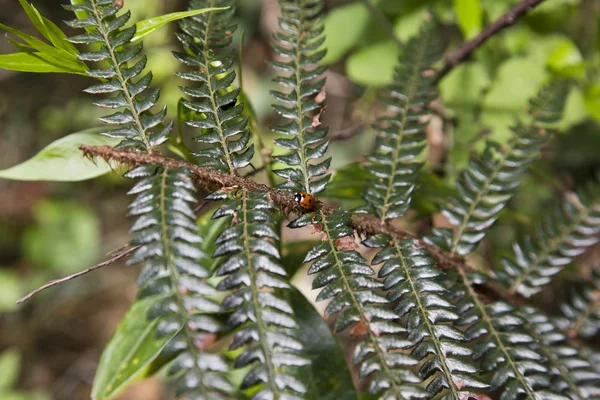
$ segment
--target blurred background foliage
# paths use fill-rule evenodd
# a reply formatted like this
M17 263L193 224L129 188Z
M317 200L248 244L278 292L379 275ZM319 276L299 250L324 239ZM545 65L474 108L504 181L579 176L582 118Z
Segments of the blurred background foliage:
M15 306L15 300L46 281L81 270L105 259L107 253L129 242L126 185L117 172L83 183L20 182L0 180L0 398L4 400L87 399L101 351L135 294L135 270L119 264L48 291L24 305ZM495 36L478 49L470 61L455 68L440 82L440 96L428 134L427 169L435 174L423 174L415 200L414 231L421 229L420 224L438 218L439 200L452 191L459 170L465 166L471 153L480 150L489 136L503 142L516 118L524 118L527 101L551 75L575 80L558 136L543 158L535 164L524 185L502 216L479 254L495 262L517 234L533 229L532 221L542 219L546 207L561 193L594 174L600 165L600 62L599 33L600 3L596 0L548 0L517 24ZM350 137L333 145L335 175L324 196L352 208L361 204L361 193L367 185L356 163L373 147L373 136L368 127L378 108L377 95L381 87L390 82L400 45L416 32L429 8L441 19L443 40L449 49L455 48L518 2L513 0L370 0L381 14L372 14L362 1L328 0L326 21L327 73L327 110L324 117L332 136ZM0 69L0 170L26 160L55 139L93 126L102 111L92 106L89 96L81 92L90 82L82 76L16 73ZM273 57L269 47L270 32L277 27L277 0L240 0L236 15L239 25L236 41L244 31L243 58L244 88L258 116L267 147L271 146L271 136L265 128L273 118L269 95L272 73L265 62ZM178 26L172 24L144 38L151 70L172 118L176 115L180 81L173 74L180 66L170 52L179 48L172 33ZM134 21L186 8L187 1L125 0ZM36 35L17 0L0 0L0 23ZM282 250L286 267L300 266L299 255L316 239L302 229L284 234L297 242ZM120 399L168 399L157 378L130 388ZM71 18L57 0L38 0L33 2L43 15L56 22ZM302 281L303 272L295 279L301 291L314 298ZM13 52L9 41L1 40L0 53ZM488 248L501 249L490 254Z

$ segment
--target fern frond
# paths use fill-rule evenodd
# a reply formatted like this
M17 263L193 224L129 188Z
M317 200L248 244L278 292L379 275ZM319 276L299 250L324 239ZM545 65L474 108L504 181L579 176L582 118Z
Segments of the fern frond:
M489 282L488 277L478 272L466 273L459 269L459 281L451 288L451 297L455 300L461 319L455 324L469 326L464 333L469 340L476 340L474 359L480 361L482 373L493 373L490 383L490 391L502 390L501 400L516 400L521 398L536 399L568 399L550 389L550 373L545 365L545 359L541 354L532 348L535 344L535 339L527 333L525 320L512 305L502 302L483 303L474 289L474 285L480 285Z
M354 250L356 246L352 237L353 231L349 226L350 214L340 211L328 216L309 214L303 216L290 223L291 228L301 227L313 223L320 227L324 240L308 252L304 262L312 262L308 274L317 274L313 282L313 289L321 289L316 301L331 300L325 310L325 315L333 315L339 313L334 328L335 333L353 327L352 334L362 338L354 353L353 364L360 365L359 378L372 377L369 389L370 393L385 399L399 399L426 398L429 394L418 385L422 381L411 369L418 364L417 360L401 351L411 344L398 336L407 331L397 324L398 315L383 305L390 303L385 297L377 293L375 289L382 288L382 283L373 277L374 271L360 254Z
M571 287L568 301L560 304L563 317L558 319L558 325L571 336L580 336L586 338L594 337L600 330L600 274L593 269L590 281L576 287Z
M579 357L577 349L567 344L565 335L559 332L558 327L544 314L532 307L524 307L521 311L530 326L529 331L536 340L534 347L546 358L549 369L553 377L552 385L557 391L565 394L574 400L582 400L592 398L598 398L600 394L600 374L594 370L589 362Z
M469 254L476 249L479 243L485 236L489 228L496 220L500 212L513 196L522 176L530 165L538 156L541 148L551 135L545 125L559 121L567 96L568 86L560 82L556 82L542 89L535 98L530 101L529 113L533 122L527 125L519 123L513 129L514 135L505 145L490 141L481 157L471 159L468 166L461 174L457 184L458 193L444 209L443 213L456 229L436 229L428 241L450 251L463 255Z
M141 179L128 193L137 195L130 206L129 215L138 217L131 230L135 234L131 244L140 246L128 260L128 264L144 263L144 267L138 279L140 287L139 298L154 296L158 299L149 315L150 319L161 318L158 335L175 330L179 331L162 353L169 359L174 359L168 375L180 377L176 392L178 397L188 396L199 398L210 395L215 399L226 398L221 395L231 390L231 385L221 373L228 371L228 365L219 355L203 353L199 347L206 337L216 334L221 328L219 322L211 315L219 311L219 305L209 298L217 292L205 279L211 274L201 261L208 258L199 248L202 238L198 235L193 206L196 201L192 174L185 168L170 169L155 165L144 165L129 171L125 177Z
M277 223L275 214L276 208L267 198L265 192L248 192L244 190L237 190L230 194L226 192L217 192L208 197L213 200L229 200L214 213L213 218L234 216L232 226L221 233L215 241L217 247L212 257L226 257L215 275L225 277L218 286L218 290L236 290L223 301L222 309L233 311L228 320L231 329L239 328L229 349L233 350L248 345L236 360L235 367L240 368L253 365L242 382L242 390L261 385L253 399L296 399L307 391L302 378L296 375L297 368L310 362L301 355L302 345L296 336L298 327L294 319L291 305L278 294L278 290L284 290L290 287L286 279L286 272L279 263L279 250L275 244L279 239L276 229Z
M426 135L425 130L429 121L423 119L429 114L426 108L437 96L434 72L431 68L434 63L440 59L442 48L439 41L435 24L429 21L421 29L417 36L408 41L399 60L400 64L396 69L393 83L388 89L388 95L381 100L387 105L387 112L377 120L377 146L374 153L368 157L370 163L367 168L375 178L363 196L368 204L366 211L381 218L381 220L400 217L408 210L417 177L423 163L414 161L426 145Z
M175 57L193 70L176 74L181 78L198 83L197 87L181 87L182 92L195 100L182 102L186 107L196 113L197 118L185 122L190 126L201 129L201 135L193 138L207 147L194 154L201 158L202 165L224 172L235 173L236 169L243 168L249 164L254 154L254 145L248 145L250 140L247 118L242 118L243 104L236 104L240 90L230 88L236 77L234 66L235 56L234 51L229 49L236 26L230 23L234 12L233 0L192 0L191 4L192 8L219 7L230 6L227 10L206 13L184 20L180 25L184 33L177 34L187 53L174 52Z
M328 149L329 141L324 139L329 131L324 127L320 127L320 114L324 97L325 79L320 77L326 68L317 64L326 55L324 50L317 50L324 41L324 26L320 16L323 8L322 0L279 0L282 14L279 23L281 30L273 35L277 43L272 46L275 52L282 57L283 61L272 62L272 66L282 72L274 81L289 89L289 92L271 91L272 96L282 104L273 106L276 112L289 122L272 129L276 133L292 137L274 140L276 145L290 151L287 155L273 157L278 161L291 167L273 171L287 181L279 186L284 189L315 194L324 191L330 175L326 175L331 161L331 157L313 164L311 160L322 158Z
M543 286L549 283L554 276L587 248L599 242L600 224L600 185L595 182L574 193L569 193L560 206L553 209L547 219L538 226L536 238L526 237L521 244L516 243L513 247L514 253L514 259L503 258L502 263L502 268L494 271L495 275L509 288L510 292L517 293L529 297L539 292Z
M114 96L95 102L97 106L110 109L123 109L100 119L105 123L118 126L102 133L107 136L124 139L118 146L145 150L161 144L167 140L173 124L162 124L166 114L166 106L154 114L151 110L156 104L160 94L158 89L149 89L153 74L149 72L142 76L147 60L146 56L142 54L142 43L129 44L136 32L136 25L124 28L130 17L130 12L119 13L120 9L112 0L85 0L81 4L69 5L64 7L74 12L83 11L87 13L87 17L66 22L73 28L86 28L87 33L67 39L72 43L99 47L97 51L84 52L78 55L79 59L86 62L106 62L107 68L93 69L87 72L89 76L100 79L102 83L87 88L84 92Z
M421 378L425 380L434 376L426 388L434 396L445 390L442 398L459 400L465 398L472 389L481 389L489 387L476 377L477 367L463 357L471 356L472 352L466 345L467 340L461 331L448 324L460 320L453 303L446 299L448 292L440 282L446 276L436 265L427 252L414 240L395 241L386 235L367 239L364 244L369 247L384 247L373 259L372 264L384 263L378 275L384 279L384 290L389 290L387 298L392 302L398 302L395 309L399 316L406 318L408 331L408 345L404 348L412 348L411 354L418 360L425 360L420 369Z

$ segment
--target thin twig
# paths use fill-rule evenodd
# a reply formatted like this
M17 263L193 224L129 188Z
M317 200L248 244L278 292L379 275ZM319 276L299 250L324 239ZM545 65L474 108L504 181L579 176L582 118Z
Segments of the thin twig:
M51 280L42 286L17 301L16 303L20 304L30 299L35 295L48 288L71 280L86 274L93 271L112 264L117 261L126 257L136 250L140 246L135 246L117 253L109 259L101 263L95 265L87 269L60 279ZM113 255L114 252L108 253Z
M438 81L454 68L454 67L468 59L473 52L492 36L504 29L512 25L521 17L530 11L545 0L523 0L511 9L505 14L487 26L474 38L466 42L459 48L446 57L444 65L438 74L437 79Z
M106 146L95 146L81 145L80 148L86 157L100 157L107 161L113 161L133 167L146 164L154 164L169 168L187 168L195 175L198 185L209 191L212 191L228 187L236 187L254 191L263 191L267 193L267 197L285 213L292 212L299 215L305 211L294 201L292 192L275 189L263 184L255 182L238 175L226 174L207 168L202 167L188 162L167 157L157 152L149 153L142 153L130 150L117 149ZM440 268L446 270L453 270L460 269L468 271L473 269L465 261L463 257L445 252L437 246L428 244L421 240L411 233L388 224L382 224L380 219L368 214L354 214L351 219L353 229L361 236L369 236L383 234L391 235L395 240L410 238L417 240L421 246L427 249ZM494 284L488 284L482 290L487 297L512 301L519 298L516 296L509 296ZM317 208L323 215L329 215L336 211L336 208L321 201L317 200Z

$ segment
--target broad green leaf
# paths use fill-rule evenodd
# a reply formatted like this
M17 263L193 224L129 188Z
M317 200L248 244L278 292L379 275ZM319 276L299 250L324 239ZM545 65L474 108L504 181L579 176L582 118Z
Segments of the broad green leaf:
M414 36L418 34L421 26L429 13L430 12L426 4L425 6L419 7L402 14L394 23L394 31L397 37L403 42L405 42Z
M14 349L9 349L3 351L0 355L0 392L6 391L16 385L20 373L21 357L20 353Z
M356 400L357 396L350 372L345 361L342 350L325 322L310 302L296 289L292 288L284 291L293 309L296 321L300 327L299 332L299 338L304 347L305 354L312 363L302 368L307 378L308 388L307 399L331 400Z
M453 4L457 17L459 25L463 34L466 39L470 39L477 35L481 31L483 12L481 5L480 0L453 0Z
M49 57L45 54L38 52L28 53L30 52L18 52L20 53L4 54L0 54L0 68L21 72L48 73L60 73L77 74L87 76L84 69L72 69L64 65L57 64L54 57Z
M208 8L198 9L180 12L175 12L143 20L136 23L136 34L131 40L132 42L140 39L148 34L170 22L193 16L207 12L227 9L229 7L216 7L214 8Z
M106 400L114 398L131 383L138 378L143 377L145 370L161 351L177 331L158 338L154 335L161 320L158 318L152 321L148 321L147 315L152 306L163 298L155 296L135 301L131 306L119 324L109 343L104 350L93 382L92 395L92 400Z
M371 86L383 86L392 82L395 67L397 63L399 52L398 46L391 40L370 45L360 49L349 56L346 62L346 70L349 78L356 83Z
M66 36L59 27L46 18L42 16L36 8L25 0L18 0L32 22L38 31L56 47L73 54L78 54L77 48L72 44L66 40Z
M572 78L585 78L585 63L582 54L575 44L570 39L565 38L564 42L558 45L550 55L548 61L548 66L551 71L563 77Z
M369 12L365 6L360 2L353 3L334 8L325 18L325 35L326 39L323 47L327 49L327 53L321 62L324 64L330 64L338 60L348 51L357 44L362 37L370 18Z
M575 86L571 88L567 101L565 105L565 110L562 118L558 125L559 132L566 132L571 128L585 121L590 115L588 112L585 102L584 94L581 88Z
M43 392L38 391L30 392L6 392L0 391L0 399L5 400L51 400L51 396Z
M480 105L485 91L489 86L491 82L490 77L483 64L479 62L472 62L459 65L446 75L440 83L440 89L441 95L444 105L453 109L469 110Z
M106 145L113 146L119 143L119 139L109 138L98 133L98 128L71 134L55 141L47 146L32 158L16 166L0 171L0 178L16 180L33 181L81 181L97 177L111 171L111 166L103 160L97 159L92 161L84 157L78 146L82 144L101 146Z
M84 63L77 59L76 55L60 48L56 48L34 37L0 23L0 28L16 36L24 41L32 48L39 51L43 56L55 65L60 65L69 70L76 71L81 70L83 73L87 68Z

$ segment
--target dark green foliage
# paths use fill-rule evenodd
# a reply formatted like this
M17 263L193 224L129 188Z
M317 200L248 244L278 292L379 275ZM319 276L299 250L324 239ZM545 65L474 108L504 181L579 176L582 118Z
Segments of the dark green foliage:
M552 376L552 385L554 389L565 394L574 400L581 400L600 397L600 387L597 386L600 381L600 374L596 372L590 363L579 356L578 351L567 343L566 337L550 319L542 313L532 307L523 307L522 314L526 319L530 328L529 331L536 340L534 348L546 358L548 368Z
M561 303L560 308L564 317L558 319L558 323L564 331L568 331L572 335L577 335L586 338L594 337L600 330L600 274L592 269L592 276L589 282L587 281L580 285L573 285L569 290L569 298L567 302Z
M319 76L327 69L316 64L326 55L324 50L317 50L324 41L323 31L324 27L320 17L323 5L321 0L279 0L282 13L279 23L281 30L273 35L277 43L273 45L273 50L285 60L272 62L272 66L282 73L274 81L289 89L285 92L275 91L270 92L282 105L274 105L274 110L285 119L287 123L272 129L276 133L290 137L275 140L276 145L290 151L287 155L273 157L278 161L291 167L273 171L287 181L280 187L294 191L302 191L314 194L324 191L330 175L325 175L331 162L331 157L315 163L310 162L323 157L328 148L329 141L323 141L327 134L327 128L321 127L319 119L324 95L325 79Z
M426 145L426 128L429 122L424 120L428 113L427 106L437 97L435 82L435 74L431 66L441 58L441 49L435 24L430 22L421 28L420 32L406 44L394 77L394 82L388 89L387 96L381 99L387 106L387 111L384 117L380 117L377 122L377 146L374 153L368 157L370 163L367 168L374 178L363 196L368 204L366 211L383 219L400 217L408 210L417 177L423 163L415 161Z
M400 336L406 330L397 324L398 315L385 306L389 301L375 290L382 287L382 283L373 277L374 272L365 259L356 251L352 231L348 226L350 215L341 211L328 216L307 214L289 224L294 228L306 226L312 220L320 225L325 239L308 252L304 262L312 262L308 274L317 274L313 282L313 289L321 289L316 301L331 300L325 311L326 316L339 313L334 329L337 333L354 326L352 331L355 336L364 336L354 352L353 363L360 365L359 376L363 378L372 377L369 391L385 399L425 398L428 393L419 387L420 379L410 368L418 364L417 360L401 351L411 344Z
M180 377L176 392L178 396L198 397L208 395L213 399L222 398L221 394L231 390L231 385L220 373L228 370L228 366L219 355L203 353L200 347L205 339L221 330L220 324L213 316L219 309L219 305L208 297L217 292L206 280L210 273L206 266L210 261L200 248L203 239L198 235L193 206L196 202L195 191L191 173L185 169L165 169L156 165L144 165L129 171L125 176L141 180L128 192L136 196L130 207L129 215L138 217L131 230L135 234L131 244L140 246L128 260L128 264L144 263L144 267L137 282L141 286L138 298L153 296L159 298L149 314L150 319L161 318L157 334L161 335L175 330L180 331L168 344L162 355L166 358L174 360L168 374Z
M513 129L514 135L505 145L490 141L481 157L471 159L467 169L463 171L457 183L458 196L454 197L442 212L456 229L436 229L428 240L447 250L463 255L469 254L476 249L479 243L485 236L489 228L496 220L500 212L512 197L529 165L538 157L540 149L551 136L546 125L560 120L569 87L560 82L555 82L541 90L536 98L530 101L529 113L532 119L531 123L527 125L519 122Z
M279 263L280 255L277 245L278 241L276 207L268 201L264 192L250 192L240 190L228 193L216 192L208 198L216 201L231 198L213 214L213 218L234 216L232 226L221 233L214 242L217 246L212 257L225 257L215 275L225 277L217 288L226 291L235 290L222 303L222 310L232 311L228 323L231 329L238 328L230 350L248 346L235 360L235 368L252 366L242 382L242 390L260 385L260 390L251 398L256 399L298 399L307 390L302 378L294 375L298 368L310 362L301 355L302 345L297 338L298 324L294 321L292 306L276 291L289 289L285 271Z
M101 119L105 123L119 127L103 132L106 136L124 138L119 147L146 149L159 145L167 140L173 124L162 124L166 114L166 106L156 113L150 111L159 99L159 89L149 89L152 79L151 71L141 76L148 60L142 53L142 43L129 44L136 32L136 26L124 28L130 17L130 12L121 13L113 0L85 0L82 4L64 6L69 10L87 12L87 17L67 22L72 28L86 28L86 33L70 38L71 43L89 45L91 50L77 55L80 60L88 62L101 62L99 67L88 72L89 76L100 79L102 83L87 88L85 92L115 96L95 102L97 106L110 109L122 109Z
M455 325L467 326L465 333L468 340L476 340L474 359L479 361L482 373L491 373L490 390L502 390L501 400L512 400L524 397L534 399L568 399L551 390L550 372L546 365L546 360L536 349L536 340L527 332L525 319L520 315L515 307L505 302L493 302L485 304L480 300L473 287L487 282L488 278L481 273L475 272L467 274L461 271L458 283L452 287L451 296L456 302L458 312L461 318Z
M600 239L597 235L600 231L600 186L595 182L574 193L568 194L560 206L552 209L545 220L538 225L535 239L528 236L519 244L515 242L513 249L515 254L513 259L503 258L502 263L502 269L496 270L495 275L513 292L529 297L539 292L543 286L549 283L554 275L558 273L576 257L583 253L585 249L597 243Z
M370 247L384 247L373 259L372 264L383 264L378 275L384 279L384 289L389 291L387 297L389 301L395 303L395 310L398 315L405 319L407 328L407 340L404 348L412 348L411 353L415 359L424 361L420 368L419 372L423 380L433 377L427 387L432 396L443 391L442 398L460 400L473 389L482 389L487 387L476 375L478 368L467 358L473 353L466 345L467 340L461 331L448 324L459 320L459 316L453 303L447 299L448 293L442 283L446 276L436 265L425 250L414 240L394 241L387 235L368 239L364 244Z
M230 173L249 164L254 154L254 145L248 146L250 136L247 119L242 117L243 104L236 104L240 90L230 88L236 77L233 64L235 60L234 52L228 49L236 27L230 23L234 12L233 0L194 0L190 2L192 8L220 7L230 6L227 10L207 13L187 19L180 24L183 32L177 35L187 53L174 52L174 56L192 69L190 71L176 74L182 78L197 83L197 87L180 87L184 94L194 99L193 101L183 101L183 105L195 113L195 118L185 122L189 125L200 129L202 134L194 139L206 146L195 155L201 157L202 166Z

